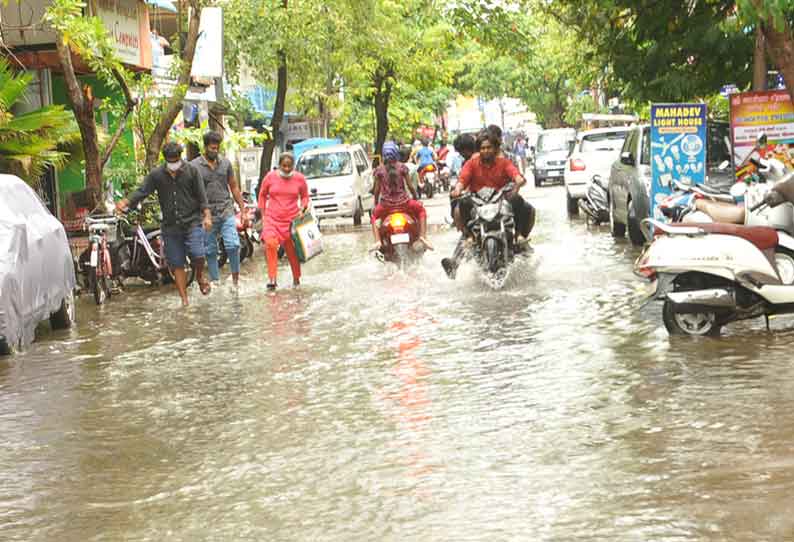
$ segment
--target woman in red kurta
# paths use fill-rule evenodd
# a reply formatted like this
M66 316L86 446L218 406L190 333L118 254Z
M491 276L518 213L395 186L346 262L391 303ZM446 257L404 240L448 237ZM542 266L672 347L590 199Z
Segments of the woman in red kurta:
M301 269L291 236L291 222L306 212L309 204L308 188L305 177L300 173L294 171L294 157L286 152L279 158L279 169L268 173L262 181L259 190L258 205L261 210L264 222L261 237L264 243L269 282L267 286L269 290L275 290L277 282L278 249L280 245L284 246L291 267L294 287L300 284ZM297 206L300 199L300 208Z

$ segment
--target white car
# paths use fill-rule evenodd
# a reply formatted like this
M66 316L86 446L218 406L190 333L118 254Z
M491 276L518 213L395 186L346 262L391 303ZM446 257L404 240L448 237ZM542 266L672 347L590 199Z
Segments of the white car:
M572 153L566 161L564 172L564 181L566 188L566 197L567 209L570 214L576 214L578 210L578 199L585 197L588 186L594 176L599 174L603 180L609 180L611 165L619 158L621 149L631 127L613 127L583 131L578 134L576 144Z
M375 204L371 191L373 186L373 169L362 146L343 144L312 149L301 153L295 168L306 177L315 215L318 219L344 217L352 217L355 225L361 225L364 213L371 212Z

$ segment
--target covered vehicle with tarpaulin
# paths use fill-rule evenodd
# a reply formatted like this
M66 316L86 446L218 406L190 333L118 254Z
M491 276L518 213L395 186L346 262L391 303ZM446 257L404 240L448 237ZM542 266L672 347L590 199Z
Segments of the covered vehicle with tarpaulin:
M63 226L46 208L32 188L16 176L0 174L0 354L7 354L15 348L24 348L34 340L38 323L48 320L54 329L69 328L74 320L74 290L76 283L73 259Z

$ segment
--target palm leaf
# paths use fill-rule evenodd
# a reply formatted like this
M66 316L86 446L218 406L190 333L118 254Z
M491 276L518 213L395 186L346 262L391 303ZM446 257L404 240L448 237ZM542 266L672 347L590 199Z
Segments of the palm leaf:
M32 79L32 75L24 73L22 74L13 73L7 60L0 57L0 110L5 111L10 110L11 106L19 100Z
M73 120L73 116L71 112L64 110L63 106L48 106L37 110L13 117L11 120L0 125L1 130L25 132L33 132L44 131L48 129L61 127L66 125Z

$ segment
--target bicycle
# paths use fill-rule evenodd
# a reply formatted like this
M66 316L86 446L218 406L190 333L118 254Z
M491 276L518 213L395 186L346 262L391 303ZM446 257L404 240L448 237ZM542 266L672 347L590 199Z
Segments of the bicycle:
M109 244L115 242L118 229L118 218L114 216L99 216L95 217L87 216L85 221L89 234L89 248L90 254L88 272L88 289L93 292L94 298L97 305L102 305L112 294L111 281L113 277L113 270Z

